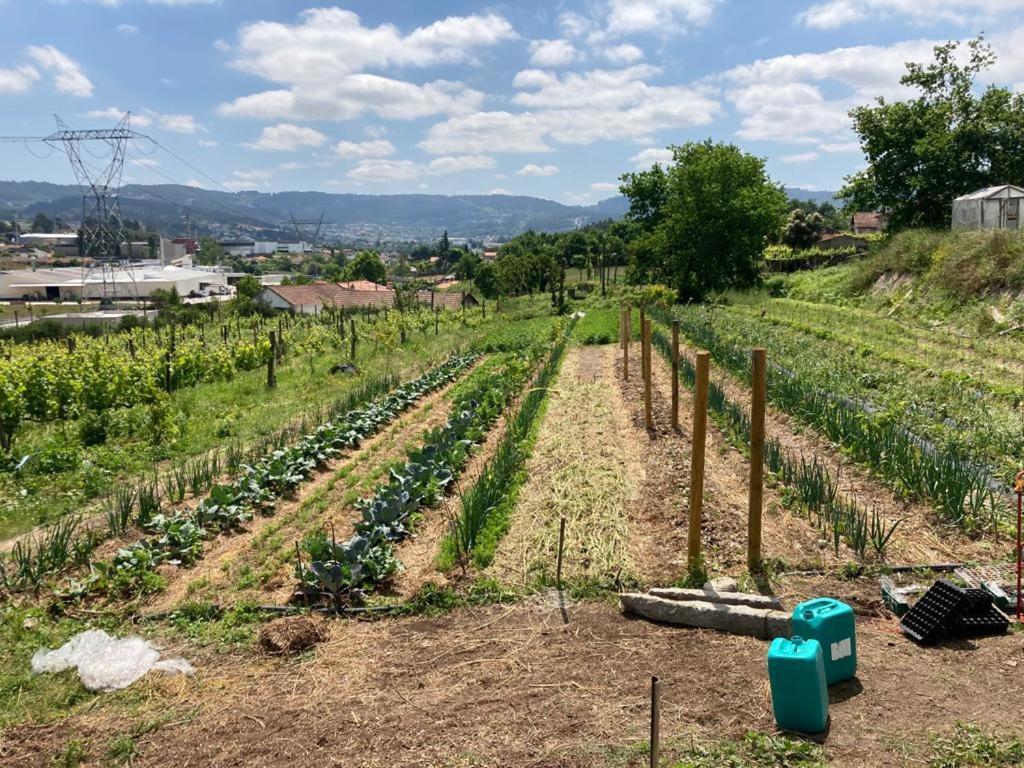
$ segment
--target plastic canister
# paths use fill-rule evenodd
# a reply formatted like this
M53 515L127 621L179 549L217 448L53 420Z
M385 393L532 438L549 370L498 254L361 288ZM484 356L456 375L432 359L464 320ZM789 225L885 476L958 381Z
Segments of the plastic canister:
M855 677L857 667L856 656L855 615L850 606L833 598L822 597L799 603L792 611L792 633L807 639L815 639L822 645L827 684L831 685Z
M816 640L795 636L791 639L775 638L768 649L768 668L774 716L779 729L808 733L819 733L826 730L829 704L822 648Z

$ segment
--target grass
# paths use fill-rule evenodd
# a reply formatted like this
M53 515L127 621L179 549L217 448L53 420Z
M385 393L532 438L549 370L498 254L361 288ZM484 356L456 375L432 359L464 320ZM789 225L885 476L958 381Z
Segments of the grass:
M989 768L1019 766L1024 764L1024 741L1020 735L1002 734L987 730L975 725L958 722L950 734L942 736L934 736L932 743L932 754L928 764L932 768Z
M748 732L741 739L708 741L689 739L670 739L662 742L662 764L676 768L826 768L824 752L819 745L780 735ZM639 768L648 764L650 747L646 741L628 746L609 749L593 764L604 768Z

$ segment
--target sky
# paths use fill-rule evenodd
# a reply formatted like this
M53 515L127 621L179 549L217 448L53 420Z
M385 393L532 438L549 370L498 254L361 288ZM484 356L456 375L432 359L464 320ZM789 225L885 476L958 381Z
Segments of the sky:
M338 5L276 0L0 0L5 42L0 59L0 136L43 136L55 130L54 113L72 127L111 127L129 110L131 127L157 141L131 141L124 173L129 183L178 183L230 190L531 195L573 204L589 204L616 194L619 175L669 158L668 145L712 137L766 158L771 178L788 186L833 190L864 164L846 112L854 106L906 96L898 82L906 61L926 61L935 43L984 33L1000 59L985 80L1024 90L1024 0L582 0L479 3L459 0L354 0ZM74 181L67 159L43 145L0 142L0 179ZM99 149L90 164L105 162Z

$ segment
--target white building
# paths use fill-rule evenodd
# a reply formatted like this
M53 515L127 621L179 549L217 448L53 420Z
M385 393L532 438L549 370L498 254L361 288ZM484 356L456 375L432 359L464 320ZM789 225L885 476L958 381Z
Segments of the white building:
M16 270L0 272L0 299L57 300L97 300L104 297L104 277L100 268L67 267L61 268L30 270ZM148 298L156 290L175 290L184 297L194 290L201 290L213 286L227 285L226 273L150 263L135 266L131 269L116 269L106 277L113 280L113 293L116 299Z

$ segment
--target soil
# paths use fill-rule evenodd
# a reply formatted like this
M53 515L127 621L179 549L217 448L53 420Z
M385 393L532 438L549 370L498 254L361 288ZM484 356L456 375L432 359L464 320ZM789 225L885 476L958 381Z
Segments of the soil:
M654 624L622 615L615 604L596 602L568 606L568 625L553 600L543 597L515 605L460 610L439 618L331 622L329 638L298 660L220 654L214 650L185 650L200 672L192 679L149 678L141 690L164 712L169 724L140 736L134 766L158 768L275 768L316 762L350 766L613 766L609 750L643 743L648 731L650 675L663 679L662 737L671 756L673 742L738 737L750 729L773 730L765 663L766 643L755 639ZM831 688L831 726L822 741L830 766L905 766L926 764L928 733L950 731L957 720L1019 731L1024 709L1024 687L1018 684L1024 653L1020 637L1012 635L921 649L898 634L894 619L885 617L874 580L842 581L785 577L778 586L787 607L810 594L833 594L855 606L858 613L858 678ZM56 723L9 728L0 751L5 767L45 766L70 738L85 739L98 766L111 739L131 729L131 721L100 705Z

